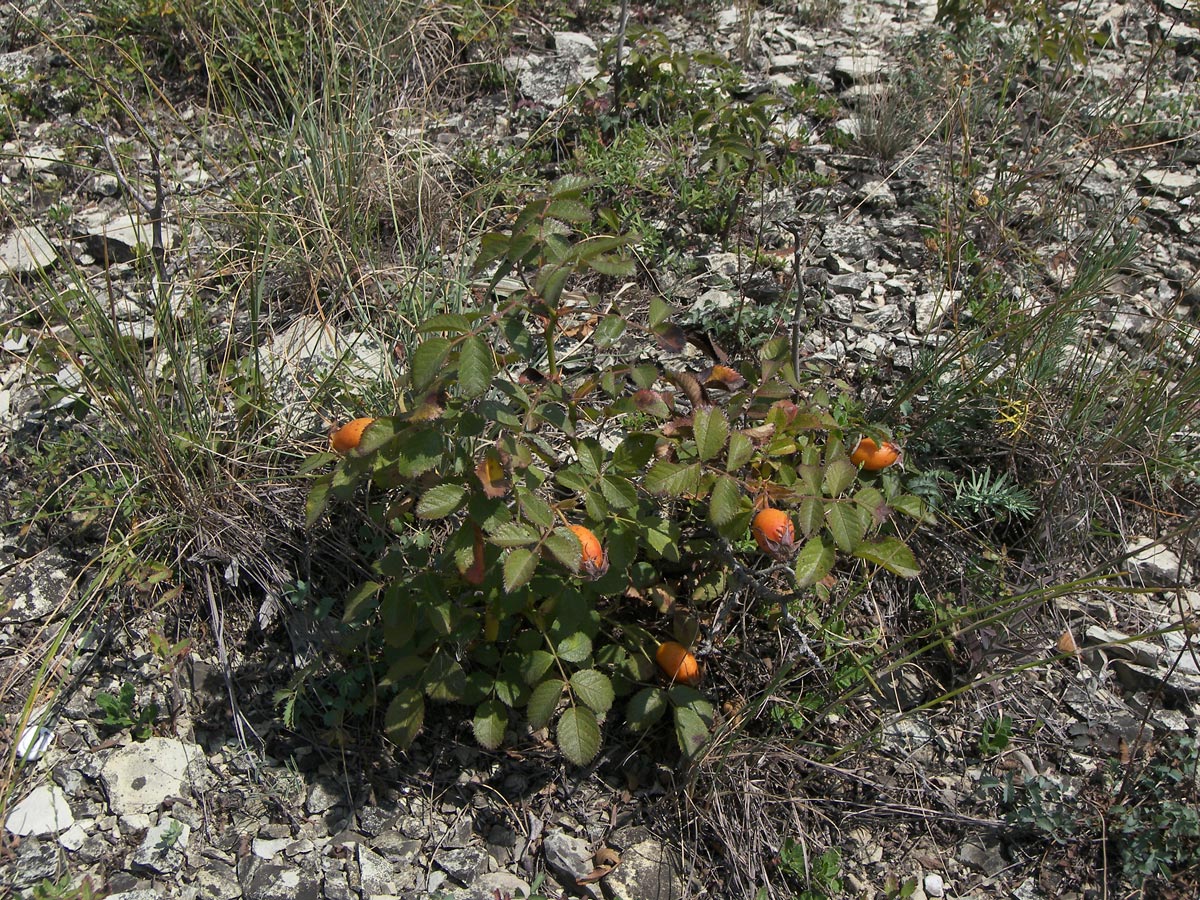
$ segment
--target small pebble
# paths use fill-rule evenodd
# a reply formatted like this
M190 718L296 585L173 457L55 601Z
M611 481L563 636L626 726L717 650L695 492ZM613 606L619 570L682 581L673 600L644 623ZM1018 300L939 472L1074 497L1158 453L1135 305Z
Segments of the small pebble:
M930 873L925 876L923 883L924 890L927 896L931 898L942 898L945 894L945 886L943 878L938 873Z

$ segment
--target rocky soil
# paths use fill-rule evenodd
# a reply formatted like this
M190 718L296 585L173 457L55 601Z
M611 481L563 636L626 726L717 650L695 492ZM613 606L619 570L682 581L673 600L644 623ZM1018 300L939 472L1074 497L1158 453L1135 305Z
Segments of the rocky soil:
M81 564L95 551L94 534L8 525L0 536L0 688L10 791L0 844L1 893L26 894L46 879L87 876L113 900L274 898L499 900L531 894L658 900L754 896L752 886L770 885L770 897L800 894L801 873L831 846L840 852L839 888L824 882L827 894L857 897L937 897L1075 898L1108 896L1094 841L1070 841L1057 819L1029 840L1000 810L986 780L1014 776L1041 784L1048 817L1085 808L1110 760L1145 758L1172 736L1196 734L1200 672L1191 631L1178 626L1200 612L1196 534L1161 543L1175 529L1135 514L1124 540L1126 583L1160 590L1122 596L1085 588L1062 592L1045 614L965 646L976 688L929 709L933 677L917 663L899 669L846 718L882 722L880 744L831 766L815 763L806 747L768 743L761 728L690 768L677 768L665 745L616 736L597 762L582 771L566 764L535 731L496 754L476 749L467 721L432 721L409 754L395 754L364 736L339 748L324 735L285 728L272 692L285 688L300 654L295 624L255 593L218 642L201 584L183 622L202 636L185 656L166 653L149 636L163 625L154 607L128 622L76 623L61 646L56 637L88 577ZM747 212L786 249L785 223L817 205L820 236L806 280L819 300L806 327L802 357L878 396L965 313L930 263L917 201L933 160L917 147L893 173L826 142L795 149L830 185L802 198L783 192L754 200ZM137 287L139 246L180 247L180 227L155 236L101 147L65 115L18 121L0 156L5 215L0 240L0 326L18 322L38 284L59 285L66 271L85 271L115 287L114 315L122 333L150 347L157 325ZM1151 322L1169 319L1194 332L1200 310L1200 153L1194 140L1097 157L1080 147L1073 199L1088 209L1122 209L1139 220L1137 255L1085 327L1108 352L1142 363L1171 345L1143 343ZM804 25L788 10L755 11L747 67L766 91L807 80L841 103L837 128L854 137L863 129L862 97L896 61L890 55L900 38L931 25L936 8L928 2L849 4L827 24ZM431 154L450 154L468 140L511 146L528 137L520 107L554 110L568 86L596 74L596 44L608 37L562 31L541 49L504 61L521 95L451 113L428 125ZM0 493L8 506L34 483L25 455L43 430L60 428L78 385L76 370L35 368L37 330L5 327L0 367ZM1194 91L1200 33L1171 7L1134 3L1084 12L1091 26L1113 38L1079 77L1114 95L1124 90L1163 34L1173 35L1172 78L1162 90ZM296 314L279 317L267 352L287 381L285 437L318 444L323 412L307 404L309 373L353 346L352 367L376 368L384 349ZM671 283L672 299L698 321L729 314L745 295L766 302L784 290L771 274L747 273L737 254L712 251L695 277ZM202 189L219 194L223 173L212 170L210 152L182 138L166 144L179 217ZM8 95L37 90L40 76L64 62L45 44L0 53L0 81ZM745 39L739 7L718 12L716 32L697 36L680 17L659 24L681 44L732 52ZM137 688L131 716L158 704L142 734L136 721L108 726L98 695L118 697L124 684ZM744 687L714 676L706 686L731 720L769 720L767 708L738 713ZM1067 283L1076 274L1066 242L1042 248L1043 285ZM981 755L981 724L1009 716L1015 739ZM194 235L182 252L191 261L216 253L215 239ZM236 554L212 561L218 582L238 583ZM58 690L29 694L43 659ZM1197 896L1195 869L1162 896ZM69 200L67 212L38 200L50 194ZM296 520L295 489L280 516ZM797 652L785 635L771 653ZM1022 669L1062 651L1061 662ZM1036 286L1017 301L1040 303ZM799 134L809 122L781 122Z

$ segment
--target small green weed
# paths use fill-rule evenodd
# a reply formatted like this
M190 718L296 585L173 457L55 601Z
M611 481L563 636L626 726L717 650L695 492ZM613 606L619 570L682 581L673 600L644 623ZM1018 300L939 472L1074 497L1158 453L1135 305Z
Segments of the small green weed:
M153 729L159 714L159 707L155 701L143 706L138 703L135 689L132 683L124 682L117 695L102 691L96 693L95 700L104 715L101 724L111 729L129 729L134 739L138 741L148 740L153 735Z
M86 876L76 884L74 876L67 874L57 880L45 879L31 888L25 896L29 900L99 900L105 895L93 887L90 877Z
M985 757L994 756L1007 748L1011 740L1013 729L1013 724L1010 716L1004 715L997 718L989 718L984 721L978 743L979 753Z

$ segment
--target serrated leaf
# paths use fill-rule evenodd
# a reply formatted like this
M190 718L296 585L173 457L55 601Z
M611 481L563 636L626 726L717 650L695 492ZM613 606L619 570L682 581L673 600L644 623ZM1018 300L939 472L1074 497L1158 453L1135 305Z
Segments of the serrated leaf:
M582 632L575 632L563 638L555 648L557 656L564 661L575 664L582 664L590 658L593 646L591 639L588 635Z
M425 706L423 697L419 691L410 688L400 692L390 703L384 717L384 728L386 736L404 751L409 748L423 724Z
M806 537L814 535L820 528L824 522L825 513L824 509L825 503L818 497L807 497L798 505L796 521L801 533Z
M479 745L489 750L495 750L502 744L506 727L508 723L508 715L506 707L496 699L486 700L477 707L472 724L475 737Z
M577 224L592 222L592 212L587 205L577 200L567 199L557 199L550 202L546 210L546 215Z
M459 351L458 372L458 385L463 395L468 398L476 398L486 392L491 383L494 373L494 357L490 346L479 335L471 335L464 340Z
M857 557L876 564L899 576L909 578L915 577L920 573L920 569L910 548L895 536L890 536L859 545L852 553Z
M693 494L698 490L703 468L697 463L684 465L660 458L651 467L645 476L645 486L648 492L676 496L682 496L686 494Z
M730 437L727 454L726 467L727 471L734 472L740 469L749 461L753 454L753 443L747 435L739 431L733 433Z
M705 461L712 459L723 451L729 435L729 426L723 410L717 407L698 408L693 415L693 431L700 460Z
M612 346L620 339L626 328L626 320L620 315L606 315L601 318L597 324L592 336L592 341L599 349L606 349Z
M411 479L437 467L441 460L444 447L442 435L431 429L424 429L405 436L400 442L397 448L398 453L395 463L398 474Z
M364 621L377 606L376 596L383 587L379 582L369 581L361 585L346 599L342 619L344 623L350 624Z
M306 499L306 525L310 528L317 522L323 513L328 503L333 479L332 474L328 474L320 477L314 481Z
M632 260L610 254L599 254L587 258L586 262L588 266L599 274L616 277L633 275L635 268Z
M581 562L582 549L578 537L568 529L564 527L559 527L545 537L543 545L562 565L574 572L578 572Z
M468 315L457 313L435 315L421 322L415 329L417 333L443 332L455 334L467 333L472 327L472 319Z
M425 493L417 504L416 513L419 518L430 520L443 518L456 510L467 492L462 485L447 483L440 485L436 485Z
M445 652L439 652L432 657L424 671L423 682L426 695L431 699L446 702L458 701L462 697L466 684L466 675L461 665Z
M532 691L526 709L527 718L530 726L535 729L543 728L548 724L558 705L565 683L557 678L552 678L538 684Z
M719 476L714 484L709 499L709 518L713 525L719 528L734 519L741 510L742 493L737 483L734 479L728 476Z
M577 198L585 190L593 184L596 180L587 176L572 174L560 176L550 187L548 193L551 198Z
M547 651L538 649L527 652L521 657L520 672L526 683L532 685L538 683L554 663L554 656Z
M806 541L797 554L794 569L798 588L808 587L822 580L831 572L836 561L835 549L826 535L817 535Z
M825 494L830 497L837 497L854 482L858 474L858 469L848 458L840 457L828 463L825 468L823 481Z
M637 732L646 731L661 719L669 706L666 692L657 687L647 687L640 691L631 698L627 706L626 714L627 723L631 729Z
M396 434L396 423L394 419L387 417L376 418L366 429L361 436L358 446L351 451L352 455L364 456L376 450L393 439Z
M878 489L868 486L856 492L853 499L863 513L867 516L868 524L881 525L887 518L889 507L883 495Z
M703 719L693 710L687 707L680 706L675 708L674 713L676 737L684 757L690 761L694 761L708 740L709 734L708 728Z
M614 698L614 692L612 684L608 676L593 668L576 671L571 677L569 682L572 690L576 697L589 708L599 715L605 713L611 708Z
M629 479L621 476L604 475L600 483L600 489L603 496L611 506L617 509L629 509L635 506L638 501L636 487Z
M924 499L914 494L902 494L891 500L891 506L902 513L925 524L936 524L937 520L935 515L930 511Z
M444 365L452 345L448 338L440 337L431 337L421 342L411 356L411 384L415 392L426 391L442 373Z
M604 464L605 454L598 441L586 437L576 442L574 447L580 468L584 474L593 477L599 475Z
M565 758L576 765L585 765L593 759L599 751L601 743L601 733L595 714L589 709L582 707L574 707L565 711L559 721L556 733L558 746Z
M650 297L649 306L649 327L653 330L663 324L675 311L660 296L654 295Z
M571 266L567 264L556 266L545 266L539 274L535 286L536 293L549 308L557 308L562 294L572 270Z
M502 523L488 533L487 538L489 543L502 548L506 548L526 546L537 542L540 537L536 530L526 524L512 521Z
M838 548L844 552L853 552L861 542L866 532L866 517L859 508L850 503L841 502L829 504L826 510L826 519L829 532Z
M526 548L521 547L510 550L505 559L503 569L505 591L511 593L528 582L536 569L539 558L537 554Z
M554 515L550 505L540 497L525 489L519 489L517 494L519 507L522 513L530 522L544 529L551 529L554 524Z
M817 464L807 463L803 463L797 467L796 471L801 483L809 494L816 497L822 493L821 484L823 472L822 468Z

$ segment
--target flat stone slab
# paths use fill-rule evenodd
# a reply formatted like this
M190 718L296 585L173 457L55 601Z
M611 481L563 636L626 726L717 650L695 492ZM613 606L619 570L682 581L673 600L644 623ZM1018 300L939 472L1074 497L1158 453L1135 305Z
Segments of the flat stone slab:
M22 837L55 834L69 829L75 822L65 793L56 785L40 785L12 809L5 822L5 828L12 834Z
M47 267L57 259L57 252L43 231L34 225L15 230L0 245L0 274L23 275L35 273Z
M1200 191L1200 176L1160 169L1146 169L1140 176L1139 181L1145 186L1156 193L1178 200L1195 194Z
M117 816L151 812L158 809L167 797L184 796L187 785L187 769L191 760L204 757L199 747L174 739L162 737L153 737L144 742L131 744L114 752L103 765L100 776L109 801L110 810Z

